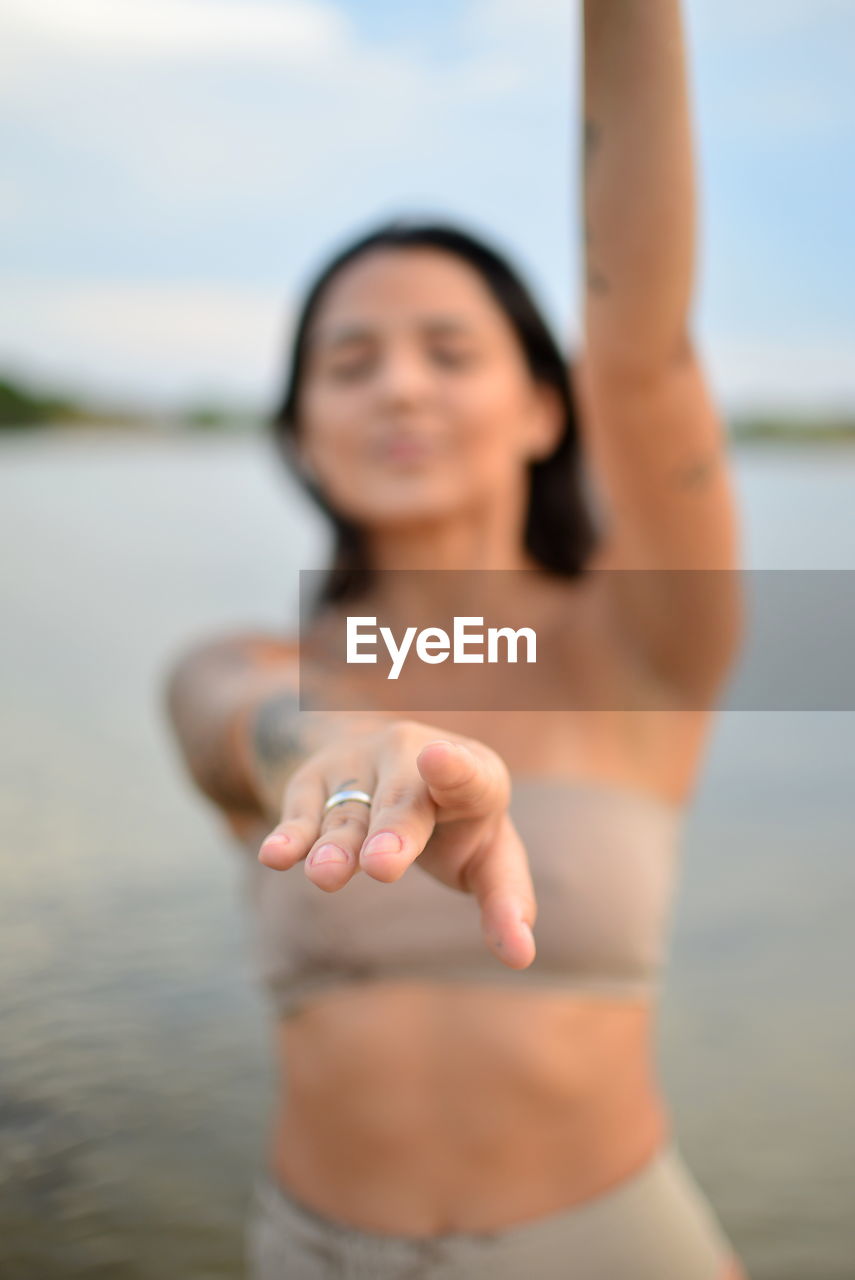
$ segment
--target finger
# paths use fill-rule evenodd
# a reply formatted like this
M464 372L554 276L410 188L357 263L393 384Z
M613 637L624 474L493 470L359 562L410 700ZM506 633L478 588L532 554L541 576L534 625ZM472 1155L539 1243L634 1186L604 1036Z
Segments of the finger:
M441 740L424 745L417 757L416 764L420 774L427 784L431 797L440 809L437 821L449 821L465 818L479 818L500 812L507 808L510 795L510 785L507 772L498 756L488 749L480 750L479 746Z
M427 786L413 766L405 774L399 764L386 772L381 772L370 817L370 822L359 856L360 867L374 878L387 883L397 880L422 852L435 828L436 807L430 797Z
M262 842L258 856L260 862L277 870L287 870L305 856L318 835L322 810L327 793L323 777L317 769L301 768L291 776L284 791L281 820Z
M492 950L508 966L515 969L526 968L535 959L536 949L532 928L537 915L537 906L526 850L508 814L504 814L497 837L477 851L464 866L461 877L465 889L474 894L480 906L482 929Z
M305 867L306 875L319 887L330 893L342 887L360 870L359 851L364 841L373 807L355 799L336 804L321 817L319 835L308 852ZM326 795L332 795L336 790L349 789L362 790L371 795L374 789L374 780L349 778L345 784L339 780L327 783Z

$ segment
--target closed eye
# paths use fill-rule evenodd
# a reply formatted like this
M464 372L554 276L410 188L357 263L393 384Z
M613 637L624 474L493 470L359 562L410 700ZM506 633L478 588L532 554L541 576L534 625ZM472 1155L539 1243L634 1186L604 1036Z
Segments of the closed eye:
M432 351L431 356L434 362L443 367L454 368L464 368L477 362L477 356L473 351L467 350L444 348L437 348Z
M330 377L337 382L348 382L357 380L369 372L373 364L373 359L367 356L363 356L356 359L351 359L329 365L327 370Z

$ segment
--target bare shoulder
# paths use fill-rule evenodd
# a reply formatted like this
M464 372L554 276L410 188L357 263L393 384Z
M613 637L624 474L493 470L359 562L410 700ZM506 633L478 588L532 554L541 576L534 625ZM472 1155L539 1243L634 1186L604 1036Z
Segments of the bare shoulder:
M165 668L163 680L167 701L171 705L183 695L213 681L220 687L231 678L244 678L253 672L292 665L297 659L300 648L295 637L246 628L231 630L199 638L174 653Z
M173 664L173 669L181 664L205 660L236 664L241 663L286 661L292 659L299 649L297 638L287 634L279 635L259 629L237 628L197 639L178 652Z
M290 685L297 680L299 646L293 637L249 629L235 630L200 638L179 652L166 672L162 687L162 695L166 711L182 745L195 760L201 753L206 759L210 755L217 728L228 720L232 720L240 708L271 688L281 685L284 675Z
M244 709L267 690L281 685L286 672L286 683L294 684L297 646L293 638L246 628L203 637L178 652L165 672L161 691L165 711L188 771L200 789L220 806L246 809L254 800L245 762L235 741L235 726Z

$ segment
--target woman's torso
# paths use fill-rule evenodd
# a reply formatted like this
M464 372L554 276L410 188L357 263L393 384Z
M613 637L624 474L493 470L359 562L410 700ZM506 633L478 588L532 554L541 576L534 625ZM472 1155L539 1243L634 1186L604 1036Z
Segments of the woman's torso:
M270 1168L298 1199L324 1214L367 1230L418 1235L494 1229L560 1210L616 1184L646 1163L665 1139L668 1121L655 1070L655 990L637 995L593 995L582 990L506 990L481 984L394 980L324 991L296 1015L276 1022L274 1037L279 1083L269 1144ZM709 713L664 708L642 710L432 712L426 718L438 728L479 738L501 754L512 776L590 780L682 805L691 793ZM625 660L611 636L592 632L577 656L574 675L589 686ZM270 828L261 816L246 820L240 834L253 854ZM293 648L284 641L279 662L293 662Z

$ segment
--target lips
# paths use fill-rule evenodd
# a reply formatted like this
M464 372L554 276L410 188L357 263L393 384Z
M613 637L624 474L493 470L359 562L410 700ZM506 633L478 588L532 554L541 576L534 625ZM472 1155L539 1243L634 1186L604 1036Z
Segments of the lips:
M380 446L379 452L381 457L389 461L398 462L409 462L426 460L435 452L434 448L427 441L403 438L391 440Z

